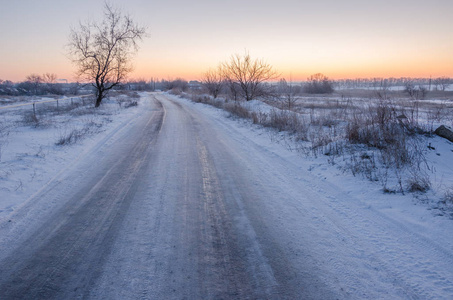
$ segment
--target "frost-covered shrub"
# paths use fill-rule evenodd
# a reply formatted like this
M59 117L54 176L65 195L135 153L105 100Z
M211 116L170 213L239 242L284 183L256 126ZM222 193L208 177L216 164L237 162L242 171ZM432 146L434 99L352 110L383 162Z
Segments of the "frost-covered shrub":
M304 87L304 92L311 94L322 94L331 93L334 91L332 81L326 76L320 73L315 74L309 77L307 82Z
M274 128L280 131L286 131L292 133L298 133L307 132L308 126L302 116L297 113L286 110L276 110L274 109L270 111L268 119L264 125Z
M62 133L55 144L59 146L74 144L75 143L88 133L89 129L88 127L85 127L81 129L74 129L68 132Z
M266 113L260 111L258 112L251 112L251 114L252 122L255 124L259 124L263 125L267 124L269 119L269 115Z
M449 188L444 192L443 201L446 204L453 205L453 186L452 186Z
M82 121L84 125L80 128L74 128L67 130L62 131L55 144L59 146L74 144L83 138L87 135L97 133L103 125L93 117L89 117Z
M138 101L130 99L128 100L130 101L126 101L124 104L124 108L128 108L138 106Z
M39 126L40 125L40 121L36 115L31 111L23 114L23 121L24 125L29 126L35 127L35 128Z
M406 182L406 187L407 191L412 192L417 192L424 193L428 191L430 189L431 185L430 181L428 176L422 172L412 172L412 173L409 177Z
M233 103L228 103L224 105L224 109L229 112L233 115L242 118L246 118L244 119L250 118L250 113L248 109L237 102Z
M346 131L345 135L349 142L353 144L362 144L379 150L380 154L380 160L384 166L400 168L409 163L410 153L410 148L408 144L409 138L408 133L405 127L400 121L397 114L396 109L392 104L388 102L381 101L375 106L369 106L365 113L354 113L351 117L346 126Z
M197 103L201 103L210 104L210 97L206 95L200 95L194 94L190 96L190 98L191 100Z
M172 88L169 92L170 94L180 96L182 94L183 90L179 87L176 87Z

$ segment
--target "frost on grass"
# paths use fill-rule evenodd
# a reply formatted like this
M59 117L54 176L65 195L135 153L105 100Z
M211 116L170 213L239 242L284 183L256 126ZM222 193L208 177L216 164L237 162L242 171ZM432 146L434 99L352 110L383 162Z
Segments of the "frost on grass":
M99 115L94 114L83 117L79 120L78 124L64 125L63 129L61 130L56 142L54 143L58 146L69 145L74 144L81 140L87 136L100 132L103 125L103 123L106 119Z
M265 99L254 104L243 101L233 101L227 98L215 98L201 94L182 94L194 102L208 104L228 111L229 115L243 119L250 119L253 124L257 124L270 129L269 133L273 141L280 141L290 149L315 158L325 156L329 163L344 171L380 184L385 193L426 193L436 186L432 181L436 176L436 168L432 165L438 161L428 158L434 130L441 124L453 124L453 105L449 101L394 99L378 96L374 98L316 97L312 96L300 97L290 111L285 104L283 98Z
M453 207L453 185L452 185L448 187L443 191L442 204L443 204L448 207Z
M83 127L79 128L67 129L62 132L57 140L55 144L59 146L68 145L74 144L83 138L90 134L98 133L100 129L99 129L102 125L101 123L89 122L90 123L86 123Z
M23 201L36 190L68 160L67 153L75 153L95 140L95 135L109 128L107 125L117 118L122 121L125 114L134 114L117 105L115 96L107 100L100 108L94 109L92 101L87 97L74 97L61 99L57 102L47 98L34 98L35 106L31 104L27 105L10 108L4 108L0 110L0 200L0 216ZM27 104L20 99L16 100L12 99L8 104L13 103ZM139 98L132 98L134 102L139 102ZM88 137L93 137L93 139L86 141Z

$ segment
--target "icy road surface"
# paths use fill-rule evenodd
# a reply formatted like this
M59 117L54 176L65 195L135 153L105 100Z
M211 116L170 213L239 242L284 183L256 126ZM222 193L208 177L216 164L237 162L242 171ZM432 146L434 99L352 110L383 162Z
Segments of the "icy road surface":
M0 225L0 299L297 299L453 299L453 259L450 236L443 241L433 238L404 221L393 218L363 203L359 195L350 195L339 186L311 174L307 169L248 138L227 120L197 109L194 104L163 94L151 94L141 102L141 108L135 118L104 137L99 143L51 181Z

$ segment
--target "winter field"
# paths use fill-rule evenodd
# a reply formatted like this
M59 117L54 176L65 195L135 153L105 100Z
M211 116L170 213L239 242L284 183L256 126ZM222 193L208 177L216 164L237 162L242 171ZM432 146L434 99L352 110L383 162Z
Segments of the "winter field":
M262 101L236 102L225 103L224 99L212 99L203 95L182 95L196 102L206 103L229 111L235 118L247 119L253 123L269 129L270 139L309 159L321 158L323 164L327 162L332 168L381 185L383 193L409 193L434 209L438 209L452 218L453 164L453 143L433 133L441 125L453 127L453 102L449 96L444 93L434 93L434 98L423 100L408 99L402 92L380 92L365 90L341 90L334 95L303 96L284 95L277 99L273 98Z
M99 138L108 133L110 126L118 126L118 122L123 122L132 116L126 108L132 106L136 102L136 98L120 96L106 103L102 109L94 110L92 103L86 96L77 97L60 98L57 105L56 99L50 98L28 97L13 97L0 99L0 220L5 218L24 203L52 179L57 177L69 164L77 163L77 157L87 149ZM34 112L32 103L36 103Z
M34 99L36 106L26 105L31 99L0 99L0 246L0 262L12 252L15 231L48 217L52 207L60 204L42 198L34 204L35 198L46 190L58 185L66 170L73 169L88 156L101 159L112 140L144 114L144 108L154 111L153 100L162 103L165 115L161 131L165 141L191 139L167 124L173 124L172 110L190 115L200 135L199 160L214 161L203 176L216 179L218 187L225 189L226 215L229 211L227 195L234 195L239 214L231 216L233 226L246 237L238 237L239 245L248 245L243 251L254 276L255 283L236 291L224 291L217 285L213 291L208 287L188 288L191 292L185 295L182 275L178 277L182 286L173 290L175 294L165 294L163 286L170 275L155 275L160 284L156 289L146 290L145 298L159 297L178 298L185 296L230 297L250 294L266 298L291 298L297 295L307 298L336 299L453 299L453 143L431 133L440 125L453 126L453 101L448 99L414 100L391 100L384 95L373 99L351 94L321 97L301 97L293 100L290 108L286 99L243 102L226 101L202 95L176 92L177 96L165 93L128 93L112 97L96 110L84 98L60 99L58 103L48 98ZM123 232L109 254L112 258L104 266L98 282L89 294L89 298L130 297L139 295L137 288L141 286L143 268L134 269L140 262L127 263L120 256L126 248L133 230ZM157 246L153 253L163 255L170 267L175 267L168 245ZM249 185L236 181L232 174L240 170L245 173L236 175L249 179ZM227 160L229 156L240 159L230 166ZM126 267L131 273L121 273ZM203 295L204 288L211 292ZM126 283L129 277L134 283Z

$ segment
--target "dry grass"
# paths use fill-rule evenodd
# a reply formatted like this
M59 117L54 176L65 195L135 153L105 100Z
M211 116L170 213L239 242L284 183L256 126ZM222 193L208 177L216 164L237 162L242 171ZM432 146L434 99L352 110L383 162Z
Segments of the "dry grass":
M448 205L453 205L453 186L451 186L451 187L445 190L443 198L444 203Z
M226 103L223 107L226 111L230 112L231 116L239 117L240 118L246 119L250 118L251 115L248 109L240 104L240 102L236 102L232 103Z
M412 100L400 101L389 100L390 95L401 95L401 91L389 91L373 99L332 98L332 96L312 97L302 97L292 111L280 109L284 104L275 99L265 101L276 108L267 113L250 111L239 102L229 102L200 95L192 96L192 101L212 105L227 110L232 115L242 118L248 118L254 123L273 129L277 132L284 132L291 137L291 143L296 143L289 149L296 149L302 153L316 156L325 154L331 164L341 164L343 170L347 170L356 176L360 175L372 181L381 182L384 191L393 192L425 192L430 189L429 177L425 174L428 168L425 156L424 135L428 135L432 132L435 122L453 120L452 114L444 112L451 107L452 103L424 103ZM365 90L358 93L363 96Z

